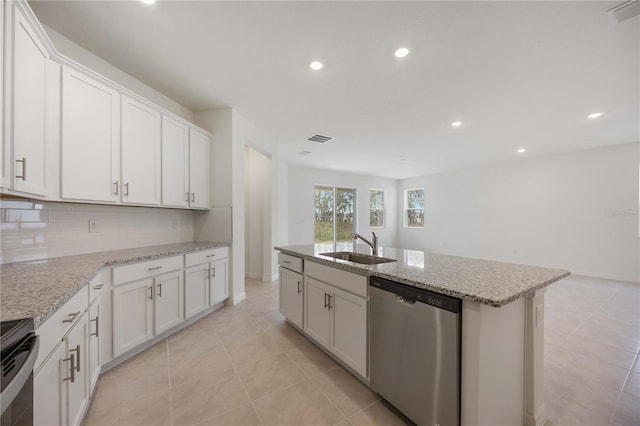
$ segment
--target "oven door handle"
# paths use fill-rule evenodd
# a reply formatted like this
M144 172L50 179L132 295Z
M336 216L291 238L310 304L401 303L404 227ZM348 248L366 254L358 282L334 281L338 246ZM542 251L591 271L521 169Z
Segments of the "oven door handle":
M0 414L4 413L6 409L10 406L25 384L28 380L33 371L34 366L36 361L39 347L39 338L37 335L33 335L30 339L32 343L27 358L20 368L20 369L2 392L0 400L1 410Z

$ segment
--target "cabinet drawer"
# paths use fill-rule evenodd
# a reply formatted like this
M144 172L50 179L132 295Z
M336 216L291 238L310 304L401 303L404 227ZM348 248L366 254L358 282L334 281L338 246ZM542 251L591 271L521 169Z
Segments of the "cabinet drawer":
M342 270L312 262L306 262L305 269L305 276L310 276L336 287L337 287L362 297L367 297L367 277L348 272Z
M93 301L97 299L101 292L101 290L104 286L102 278L100 273L90 281L88 285L89 299L88 304L89 302L89 306Z
M89 293L88 287L86 284L82 289L54 313L42 324L36 329L36 333L39 337L39 349L34 371L47 358L50 353L82 315L88 307Z
M173 271L183 267L183 256L174 256L176 257L165 258L152 261L147 261L139 263L123 266L113 268L112 283L113 285L117 285L132 281L141 279Z
M303 273L303 261L302 259L279 252L278 255L278 264L283 267L296 272Z
M223 259L228 258L228 247L219 247L219 248L191 253L185 255L185 267L188 267L204 263L211 262Z

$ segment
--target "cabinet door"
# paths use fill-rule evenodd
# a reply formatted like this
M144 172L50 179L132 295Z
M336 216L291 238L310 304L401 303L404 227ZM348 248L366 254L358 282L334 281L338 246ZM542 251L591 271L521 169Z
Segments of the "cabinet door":
M333 289L333 295L331 299L331 308L333 313L331 351L363 377L367 378L367 300L362 298L338 289Z
M189 198L188 180L189 128L184 124L166 116L162 116L162 204L168 206L187 207Z
M305 287L304 292L305 308L304 331L315 340L330 350L331 332L331 312L328 307L329 296L331 295L331 287L309 277L305 277Z
M301 328L303 327L303 275L284 269L279 267L280 285L280 312L291 322Z
M135 347L149 339L153 336L153 279L151 278L116 287L113 290L113 330L114 356L118 356Z
M61 172L62 198L109 202L118 202L120 187L119 176L119 94L114 90L77 71L63 67L62 81Z
M83 313L76 323L63 340L66 347L66 358L74 358L75 373L72 380L67 381L67 407L68 411L67 420L67 424L75 426L80 424L89 399L88 387L87 338L87 328L88 322L86 313Z
M97 382L100 372L100 368L101 364L100 359L100 352L101 348L100 341L101 299L99 296L89 308L88 341L88 374L89 378L88 382L89 386L89 394L91 394Z
M122 95L121 145L122 159L121 167L122 171L122 199L123 203L156 205L160 203L160 186L161 178L160 174L161 144L161 113L153 108Z
M66 423L63 407L66 405L66 381L62 381L70 376L71 365L70 361L64 361L66 349L65 344L59 343L49 358L35 374L33 380L34 422L35 426L61 425Z
M190 129L189 162L189 175L190 207L195 208L209 208L209 166L210 140L208 136L193 129Z
M184 291L182 279L182 271L177 272L161 276L155 278L155 334L158 334L182 322L184 318L183 309L183 297Z
M209 306L209 274L210 276L209 263L188 268L185 272L185 317L188 318L208 308Z
M13 186L15 190L41 195L46 195L46 164L45 160L46 146L46 87L48 55L43 45L17 8L13 6L13 32L11 52L12 52L12 101L13 166Z
M210 264L211 265L210 275L211 287L210 291L211 297L210 303L212 306L227 299L228 297L227 260Z

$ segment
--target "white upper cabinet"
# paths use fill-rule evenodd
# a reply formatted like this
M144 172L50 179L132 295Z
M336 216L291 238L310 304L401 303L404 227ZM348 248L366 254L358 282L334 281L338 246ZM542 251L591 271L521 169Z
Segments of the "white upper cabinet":
M195 208L209 208L209 163L210 141L208 136L194 129L190 129L189 165L190 207Z
M159 111L145 104L136 101L123 95L122 100L121 143L122 161L121 165L122 173L122 203L156 205L160 203L161 137L161 115Z
M188 181L189 175L188 171L189 163L189 129L187 125L182 123L167 116L162 116L162 204L166 206L181 207L188 207L190 198Z
M2 182L5 187L8 179L13 190L39 195L46 195L46 127L47 115L46 106L47 78L47 65L49 56L41 37L16 6L12 5L8 10L12 19L10 24L11 30L9 41L10 47L7 56L9 66L5 88L8 96L2 96L7 103L4 107L9 115L3 140L12 144L5 146L4 155L13 161L4 162L3 175L10 177Z
M63 66L62 83L61 170L62 198L107 202L117 202L121 189L119 177L119 134L120 122L119 118L120 96L118 92L84 74Z

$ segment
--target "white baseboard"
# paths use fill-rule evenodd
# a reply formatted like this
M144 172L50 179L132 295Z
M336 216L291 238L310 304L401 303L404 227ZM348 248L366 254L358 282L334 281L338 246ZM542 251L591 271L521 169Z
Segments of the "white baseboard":
M608 274L603 274L586 271L572 270L570 274L577 276L589 277L598 278L616 281L628 282L638 284L640 284L640 277L632 277L616 275Z
M244 292L241 293L233 297L232 305L233 303L233 305L237 304L246 299L246 293Z

